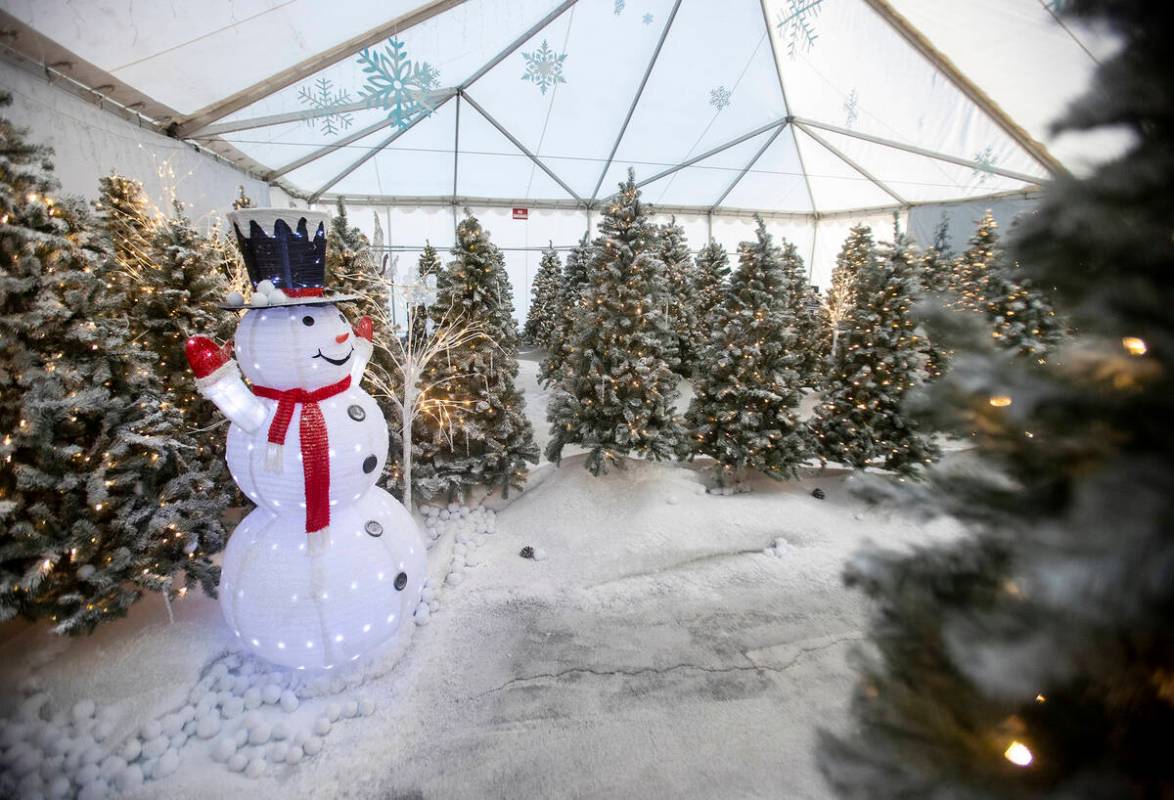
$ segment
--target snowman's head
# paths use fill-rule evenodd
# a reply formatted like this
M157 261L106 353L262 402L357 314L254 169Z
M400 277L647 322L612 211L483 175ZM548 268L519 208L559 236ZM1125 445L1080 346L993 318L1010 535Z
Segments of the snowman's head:
M332 304L281 306L248 310L239 322L234 339L236 357L244 375L255 384L280 390L298 388L311 390L339 382L350 374L355 356L354 347L355 334L350 323L338 307Z

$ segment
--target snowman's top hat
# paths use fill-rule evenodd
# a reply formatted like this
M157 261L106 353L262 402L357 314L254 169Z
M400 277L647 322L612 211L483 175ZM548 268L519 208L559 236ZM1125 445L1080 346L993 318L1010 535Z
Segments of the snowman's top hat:
M324 212L298 209L248 208L229 213L228 218L234 229L254 292L248 303L239 293L232 293L221 308L237 310L278 306L328 304L359 299L356 295L330 294L325 289L326 267L326 225L330 217Z

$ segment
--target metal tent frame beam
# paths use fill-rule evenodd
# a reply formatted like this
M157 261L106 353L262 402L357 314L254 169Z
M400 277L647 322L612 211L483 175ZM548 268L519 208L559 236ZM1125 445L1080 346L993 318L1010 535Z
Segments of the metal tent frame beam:
M590 203L594 203L598 195L599 190L608 172L636 109L674 21L682 0L676 0L670 13L639 85L598 179L590 199Z
M788 116L793 115L793 110L788 99L782 72L782 63L778 55L774 39L771 33L771 26L766 6L766 0L759 0L767 39L769 43L785 111ZM798 147L797 138L795 142L796 151L808 196L809 203L812 209L816 208L814 196L802 154Z
M812 139L850 167L859 173L895 200L903 207L907 207L910 203L899 194L861 165L800 122L796 122L795 126Z
M640 188L706 159L768 131L774 128L784 128L791 120L788 116L769 123L737 137L700 154L663 170L644 180L637 182L636 187Z
M783 125L778 126L774 133L770 135L745 166L711 206L710 213L712 214L741 181L778 137L786 128L788 123L784 121Z
M294 83L305 78L393 35L413 27L466 2L466 0L431 0L422 5L356 37L350 39L233 94L178 121L174 130L175 138L187 138L204 127Z

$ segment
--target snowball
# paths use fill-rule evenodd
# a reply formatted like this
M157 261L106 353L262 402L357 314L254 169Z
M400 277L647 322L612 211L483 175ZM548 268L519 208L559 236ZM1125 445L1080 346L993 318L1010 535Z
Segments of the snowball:
M78 794L78 800L103 800L108 794L109 788L105 781L99 780L92 783L85 785Z
M481 564L480 558L475 554L471 553L466 555L464 559L464 563L466 567L475 567Z
M219 762L227 762L237 751L237 745L234 737L224 736L217 740L211 751L212 758Z
M165 737L160 735L145 742L142 749L143 755L147 758L156 758L161 757L168 747L170 741Z
M666 503L670 505L675 505L679 503L679 498L675 495L670 494L666 498Z
M244 304L244 299L242 294L237 291L231 291L226 298L226 305L239 306Z
M281 698L282 693L280 687L273 684L269 684L264 687L262 691L262 699L267 704L276 704Z
M244 708L251 710L260 706L263 702L260 689L255 687L251 687L243 693Z
M303 747L296 745L289 747L284 761L288 764L292 765L300 763L304 755Z
M324 716L319 718L315 721L314 728L314 733L320 736L324 736L328 734L332 727L332 723L330 719Z
M340 717L342 713L341 707L336 703L330 703L326 710L326 715L330 722L336 722Z
M348 718L354 718L358 713L359 706L356 700L350 700L345 703L343 710L344 715Z
M236 731L234 736L238 747L242 746L247 742L249 734L248 730L243 727Z
M267 295L273 292L276 287L272 281L267 279L264 279L257 284L254 291Z
M280 694L280 703L283 710L293 713L299 706L299 701L296 695L291 690L286 690Z
M435 590L430 586L425 586L421 593L421 599L426 602L431 601L435 596Z
M174 736L179 733L185 721L177 714L169 714L162 719L162 728L163 734L169 737Z
M72 787L69 780L66 776L60 775L51 780L48 787L48 791L49 797L55 800L62 800L70 796Z
M190 737L185 733L181 732L169 740L169 747L178 750L182 748L186 744Z
M258 745L266 743L269 739L271 735L271 726L263 722L254 726L249 730L248 737L248 743Z
M359 704L359 712L364 716L369 716L375 712L376 704L371 699L362 699Z
M94 727L92 735L95 740L99 742L104 741L109 738L115 728L115 724L113 720L106 719L98 722Z
M115 782L120 792L129 793L136 790L142 786L144 779L144 775L140 766L136 765L131 765L126 768L115 778Z
M71 717L76 722L93 717L96 711L96 703L91 699L83 699L74 704L71 711Z
M322 739L317 736L313 736L308 739L303 746L303 750L307 756L313 756L321 752L324 743Z
M178 768L180 761L179 753L173 749L168 749L159 759L153 772L153 777L157 779L171 775Z
M289 745L283 742L275 742L269 746L267 753L268 760L274 763L283 763L289 751Z
M85 786L97 780L100 776L100 771L98 765L94 764L86 764L77 771L74 777L79 786Z
M99 769L102 777L112 781L120 772L126 768L127 762L119 756L111 755L101 762Z
M271 738L276 741L281 741L289 738L290 734L288 725L283 721L278 721L272 726Z
M269 297L257 291L252 296L250 305L256 307L265 307L269 305Z
M153 739L162 734L162 725L156 720L150 720L142 726L140 733L141 739L148 740Z
M219 715L208 713L201 717L196 725L196 735L201 739L207 739L211 738L219 733L222 727L221 720Z
M243 771L249 762L246 756L238 752L233 754L227 761L227 765L230 770L234 772L239 772Z
M142 742L136 737L131 737L125 741L120 751L121 756L129 762L138 758L142 751Z
M263 759L256 757L250 760L245 770L246 776L250 778L258 778L265 772L265 765Z
M459 585L464 579L464 573L460 570L452 570L447 577L447 582L452 585L455 586Z
M232 697L222 704L221 711L223 719L231 719L236 717L243 713L244 707L244 702L242 698L236 697Z
M196 708L191 704L186 705L177 712L182 722L185 723L196 718Z
M533 557L535 561L542 561L546 559L547 555L545 550L541 548L535 548Z
M82 763L86 764L91 763L97 763L101 761L103 756L103 752L101 748L96 745L90 747L82 754L81 759Z
M47 758L41 761L39 772L40 776L46 781L51 781L62 772L64 761L64 756L58 755L58 756Z

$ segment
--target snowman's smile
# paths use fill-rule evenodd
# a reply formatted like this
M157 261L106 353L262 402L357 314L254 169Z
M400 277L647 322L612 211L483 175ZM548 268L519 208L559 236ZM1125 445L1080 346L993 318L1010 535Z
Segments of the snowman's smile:
M343 365L350 359L354 351L353 346L345 357L338 359L328 357L322 353L321 349L319 349L316 355L311 358L320 358L334 365Z

